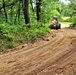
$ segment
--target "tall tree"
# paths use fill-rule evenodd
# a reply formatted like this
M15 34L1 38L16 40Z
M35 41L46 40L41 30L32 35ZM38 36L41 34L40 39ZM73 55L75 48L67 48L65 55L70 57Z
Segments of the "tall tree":
M8 19L6 10L5 5L5 1L3 0L3 7L6 20L7 23L8 21Z
M41 20L40 19L40 17L41 7L40 9L41 4L41 0L37 0L36 5L36 9L37 21Z
M29 13L29 9L28 4L29 6L29 0L24 0L24 15L25 23L28 24L30 23Z

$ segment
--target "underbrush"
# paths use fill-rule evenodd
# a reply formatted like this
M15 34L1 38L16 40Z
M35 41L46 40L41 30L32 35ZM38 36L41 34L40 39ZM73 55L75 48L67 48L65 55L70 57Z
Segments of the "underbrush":
M50 30L47 24L38 23L27 25L18 25L10 24L12 25L5 23L1 24L0 25L0 51L4 51L8 49L16 47L22 44L31 42L35 42L37 38L39 38L47 34Z
M69 26L71 27L75 27L76 29L76 16L74 16L72 17L72 21L73 23Z

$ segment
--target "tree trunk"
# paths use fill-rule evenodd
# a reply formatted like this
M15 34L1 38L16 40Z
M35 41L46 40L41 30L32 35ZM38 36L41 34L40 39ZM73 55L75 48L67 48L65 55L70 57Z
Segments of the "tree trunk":
M36 3L36 9L37 21L41 20L40 19L40 17L41 7L40 9L41 4L41 0L38 0Z
M8 22L8 18L5 6L5 1L3 0L3 7L6 20L6 22Z
M19 2L18 11L18 20L20 23L20 13L21 7L20 9L20 4Z
M25 24L29 24L30 22L29 14L28 5L28 0L24 0L24 14Z
M11 13L10 14L11 18L11 22L13 22L13 12L12 14L13 10L12 12L13 8L13 4L11 7Z
M14 21L14 25L18 17L18 19L19 23L20 21L20 9L21 11L20 6L20 1L19 4L16 15Z

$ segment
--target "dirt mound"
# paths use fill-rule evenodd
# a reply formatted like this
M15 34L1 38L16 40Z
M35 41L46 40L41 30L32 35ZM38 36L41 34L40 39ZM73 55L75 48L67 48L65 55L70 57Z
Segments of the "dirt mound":
M52 30L52 32L48 35L40 39L34 43L33 44L23 45L19 47L21 48L17 48L17 51L16 49L0 55L0 75L76 75L76 31L75 29L71 29L67 28L69 29Z

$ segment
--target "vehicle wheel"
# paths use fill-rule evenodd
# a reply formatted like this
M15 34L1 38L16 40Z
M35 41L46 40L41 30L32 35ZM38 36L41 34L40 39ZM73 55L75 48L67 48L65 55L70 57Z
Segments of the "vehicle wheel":
M56 25L56 30L60 29L59 28L59 25Z
M59 24L59 29L61 29L61 24Z

